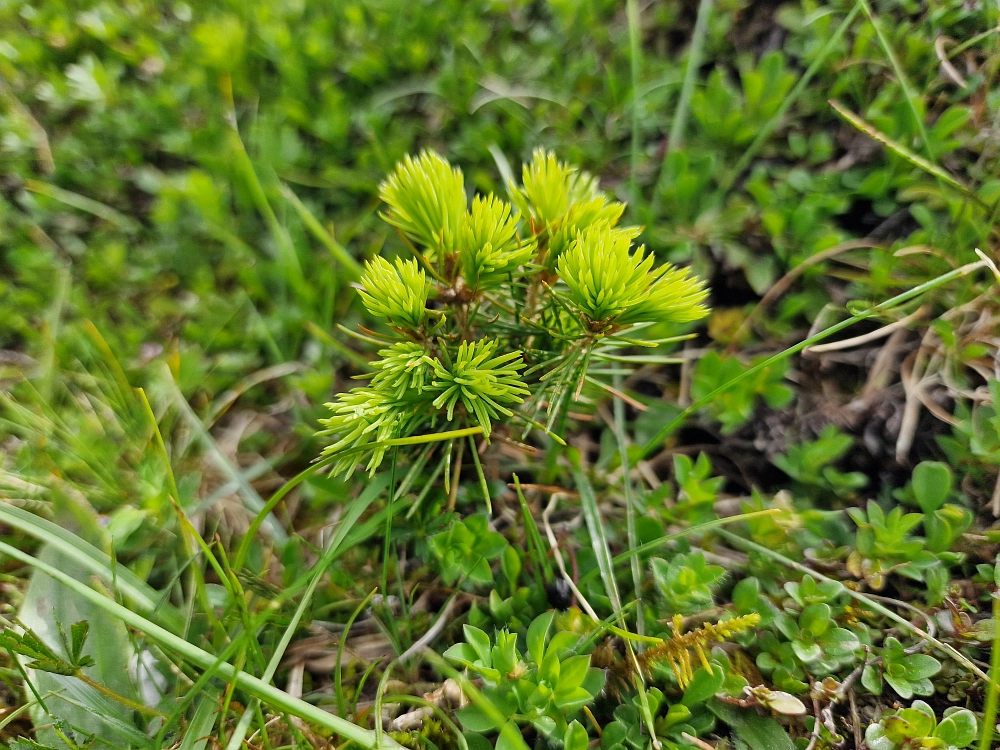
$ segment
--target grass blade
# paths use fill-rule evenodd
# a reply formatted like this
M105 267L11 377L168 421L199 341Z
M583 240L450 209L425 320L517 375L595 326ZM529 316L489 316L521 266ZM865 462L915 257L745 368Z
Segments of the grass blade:
M207 746L209 737L216 720L216 708L215 701L206 696L199 704L191 721L188 725L179 750L204 750Z
M879 313L904 303L951 280L966 275L982 268L995 268L984 256L983 260L965 265L893 297L823 330L763 361L715 389L683 410L660 430L643 448L639 455L639 460L646 457L660 445L673 430L692 414L715 399L720 395L744 380L812 345L856 323L874 316Z
M368 606L378 589L374 587L369 594L362 600L352 613L345 625L338 642L337 657L334 673L335 692L337 700L339 715L346 715L347 707L343 692L342 673L342 668L344 651L351 628L356 619L364 609Z
M601 577L603 581L612 606L615 611L621 610L621 602L619 590L614 575L612 559L604 530L604 524L602 520L594 491L589 480L583 472L577 469L573 471L575 484L580 495L585 521L591 538Z
M330 252L333 257L341 264L349 277L353 281L359 281L364 270L356 259L350 254L320 222L290 188L286 184L282 183L279 188L282 194L295 210L306 227Z
M31 566L66 586L96 606L131 627L142 632L165 649L173 652L202 669L217 668L219 676L275 708L328 729L367 748L375 749L374 733L292 696L251 675L236 669L229 663L216 665L216 658L207 652L111 600L60 570L37 559L1 541L0 552ZM400 746L389 737L382 741L394 750L400 750Z
M943 182L974 202L988 212L991 208L970 188L949 174L943 169L917 154L902 144L892 139L871 125L839 102L831 99L829 103L838 114L856 128L917 167Z
M664 162L661 171L661 181L666 171L666 157L682 146L685 129L698 71L701 65L704 45L713 4L713 0L700 0L695 24L689 49L687 63L680 96L671 126Z
M613 609L618 617L620 629L627 632L619 590L614 575L614 569L610 550L604 530L604 526L594 491L585 473L579 469L573 469L574 481L580 494L585 521L588 529L601 575ZM629 638L625 638L625 644L627 653L635 668L637 677L636 686L642 716L652 738L656 736L654 722L645 689L643 676Z
M163 382L170 394L173 404L177 406L183 418L197 438L216 466L226 477L227 481L236 483L240 495L249 510L258 514L265 505L264 501L247 480L245 475L236 468L222 452L200 418L194 411L175 382L168 368L164 364ZM283 545L287 540L287 535L279 522L268 512L264 519L268 532L278 545Z
M926 130L922 116L915 104L916 96L902 67L893 49L876 19L867 0L859 0L867 16L875 31L881 47L885 53L902 88L909 108L923 145L931 161L935 158Z
M722 190L729 190L773 133L781 124L787 112L798 99L831 52L839 42L861 8L860 0L848 14L832 36L827 39L818 55L782 102L777 111L759 132L736 164L722 182Z
M65 189L47 183L32 179L26 179L24 183L24 188L29 191L52 199L97 217L111 224L128 233L136 232L140 227L135 221L114 209L100 202Z
M318 461L285 483L267 502L260 510L250 525L237 552L233 567L238 571L243 567L249 548L265 520L287 494L299 484L346 455L353 454L361 455L365 452L383 447L424 444L454 439L482 433L482 428L477 426L427 435L412 436L404 438L396 438L380 442L374 442L365 446L345 450Z
M625 403L622 398L615 398L613 403L614 433L618 446L622 469L626 515L628 547L631 552L638 547L636 511L636 502L638 498L633 499L632 492L631 470L628 452L628 446L625 423ZM641 574L638 556L632 555L631 560L631 568L635 597L637 602L636 625L637 632L642 636L645 632L645 625L641 594ZM615 375L615 389L620 391L623 386L622 376Z
M470 453L471 453L482 493L484 497L488 514L492 516L492 505L488 483L485 476L475 441L474 436L469 436Z
M1000 676L1000 597L997 592L993 592L993 613L994 635L991 647L990 677L984 709L982 730L978 750L988 750L992 745L997 717L998 701L1000 697L1000 685L998 685L998 676Z
M630 67L632 96L630 157L630 188L631 200L636 208L640 203L640 196L637 179L638 168L641 149L639 127L639 85L642 63L641 28L637 0L627 0L626 11L628 26Z
M684 132L686 128L691 99L693 97L698 70L700 66L712 8L713 0L700 0L694 29L692 35L682 86L677 106L675 110L662 163L650 204L650 215L656 217L659 213L662 189L668 173L668 161L670 156L683 145Z
M159 623L178 633L183 625L183 617L170 603L161 603L157 612L159 593L128 570L119 566L113 575L111 568L111 559L107 554L79 537L51 522L13 505L0 504L0 522L20 530L47 544L87 572L98 577L110 586L114 580L116 591L121 594L138 610L150 615L156 610Z
M308 331L317 339L347 359L362 372L371 372L373 368L372 364L360 354L335 338L322 328L311 321L307 321L305 325Z
M311 579L296 609L270 659L264 673L261 678L265 683L270 683L322 577L341 550L349 531L353 529L358 519L385 488L387 484L385 476L380 476L367 486L361 495L349 503L348 508L325 552L315 566ZM238 750L242 744L256 711L257 705L253 705L244 712L227 745L227 750ZM255 703L259 705L260 699L254 698Z
M232 150L237 160L236 170L242 174L244 181L261 216L267 225L278 251L278 261L281 265L292 286L301 297L308 299L311 295L311 291L305 280L300 259L287 230L278 219L270 203L239 133L236 118L231 79L226 75L221 82L220 89L226 109L226 120L230 127L230 137Z

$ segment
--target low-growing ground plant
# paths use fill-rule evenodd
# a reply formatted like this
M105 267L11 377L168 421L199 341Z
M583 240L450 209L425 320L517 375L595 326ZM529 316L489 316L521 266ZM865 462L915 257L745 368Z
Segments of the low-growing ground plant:
M323 424L335 439L324 451L324 461L335 460L334 475L352 472L360 452L372 451L366 467L373 474L383 462L391 440L407 439L419 446L421 433L461 434L461 438L448 439L440 454L445 479L461 471L466 439L488 511L492 509L489 486L481 467L479 435L485 444L499 427L506 438L521 441L537 430L562 445L568 407L614 390L601 371L630 362L623 350L641 346L656 348L655 326L690 323L707 316L705 285L685 270L655 263L644 247L632 245L641 228L618 225L625 206L608 199L591 176L539 149L523 170L523 186L509 185L512 203L490 194L467 201L462 172L430 150L405 160L379 189L388 208L384 215L415 256L390 262L378 256L367 264L359 292L366 307L387 329L364 334L380 347L369 384L340 395Z
M348 2L179 3L28 2L0 4L0 644L0 746L15 750L158 749L603 750L905 750L996 746L1000 697L1000 480L997 121L998 13L989 3L848 0L780 2Z

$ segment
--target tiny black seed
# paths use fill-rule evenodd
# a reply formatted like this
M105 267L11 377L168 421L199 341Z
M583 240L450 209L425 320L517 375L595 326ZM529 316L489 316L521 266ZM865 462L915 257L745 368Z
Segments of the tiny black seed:
M563 578L557 578L548 585L547 592L549 603L555 608L564 611L569 608L573 600L573 593L567 581Z

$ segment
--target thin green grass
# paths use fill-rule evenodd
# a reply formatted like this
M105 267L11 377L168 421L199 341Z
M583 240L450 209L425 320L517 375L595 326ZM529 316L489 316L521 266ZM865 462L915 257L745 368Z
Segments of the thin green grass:
M641 505L641 487L636 488L637 496L633 498L633 487L631 477L631 467L628 454L628 443L625 422L625 402L620 398L615 398L613 404L614 430L621 464L624 499L626 506L626 524L628 548L632 552L639 547L636 521L637 505ZM634 554L630 561L634 594L637 602L636 621L636 630L641 635L645 635L645 621L642 600L642 580L639 559ZM620 391L623 383L622 375L615 375L614 380L614 387Z
M722 180L720 186L723 191L730 190L742 174L750 165L761 149L772 135L783 122L788 112L806 90L813 78L826 62L829 55L840 43L862 6L861 0L858 0L834 32L825 42L819 53L796 83L794 87L782 101L780 107L759 132L737 162Z
M271 682L292 639L310 604L317 587L337 555L341 553L345 539L363 514L371 504L385 489L385 482L376 481L369 484L357 498L349 503L337 529L325 551L314 567L308 586L304 592L296 609L273 652L261 677L262 681L267 684ZM245 711L233 732L225 750L238 750L241 746L261 700L256 696L250 710Z
M668 156L682 147L686 131L691 99L694 93L698 72L701 67L704 47L714 0L700 0L695 25L689 45L684 77L678 103L674 113L669 134L666 155ZM665 155L663 170L665 171L666 161Z
M227 663L220 663L209 653L125 608L61 571L1 541L0 551L9 556L34 568L64 585L86 600L127 625L140 631L160 646L202 669L215 669L219 675L239 688L268 704L273 709L283 711L326 728L367 748L376 748L375 733L293 697L262 680L237 669ZM399 745L389 738L382 738L383 745L398 750Z
M918 98L897 56L872 10L868 0L859 0L864 11L876 33L879 43L890 63L904 94L905 98L923 147L926 151L930 162L934 161L935 155L924 124L924 117L917 107Z
M633 206L639 206L641 202L641 194L638 182L638 174L641 156L639 117L641 100L639 83L641 78L642 64L642 51L641 22L637 0L626 0L626 14L628 27L632 104L630 154L630 193Z
M987 682L991 683L990 677L966 656L949 644L935 638L875 600L861 592L845 587L844 589L849 596L869 608L886 617L920 638L925 640L938 650L951 658L961 666ZM809 575L823 582L838 582L807 566L790 559L764 546L739 536L727 530L720 529L716 532L735 546L761 554L787 567Z
M953 189L986 211L990 211L992 207L987 204L970 188L948 173L942 168L915 153L904 145L892 139L869 124L834 99L828 102L836 112L853 126L906 160Z
M628 631L623 612L622 602L615 575L610 549L605 532L605 528L593 489L585 473L576 467L573 472L574 480L581 499L581 504L588 532L597 561L598 568L613 611L618 614L618 627L623 631ZM642 671L639 667L631 640L626 637L625 642L628 659L634 664L636 676L635 685L639 701L640 711L646 728L652 738L656 738L656 730Z
M1000 596L993 592L993 606L992 610L994 631L991 647L990 667L986 699L984 704L982 729L978 746L978 750L989 750L993 745L993 740L995 735L998 711L998 704L1000 704Z
M844 329L891 309L951 281L987 267L996 275L996 267L990 260L985 259L967 264L910 289L878 304L867 308L856 314L807 338L800 342L766 359L715 389L683 410L662 428L648 441L639 454L639 459L644 458L657 449L670 434L692 414L741 382Z
M332 231L328 231L287 185L281 183L280 188L283 195L299 216L305 226L315 238L323 244L331 254L341 265L351 281L359 281L364 269L354 258L335 238Z
M346 455L361 455L369 451L384 447L392 447L408 445L417 445L456 439L482 433L482 427L471 427L427 435L397 438L379 442L373 442L361 448L345 450L339 453L330 455L318 461L285 483L267 502L256 515L243 538L234 560L234 568L238 570L242 569L251 545L256 539L256 534L268 516L287 495L291 490L310 477L318 473Z

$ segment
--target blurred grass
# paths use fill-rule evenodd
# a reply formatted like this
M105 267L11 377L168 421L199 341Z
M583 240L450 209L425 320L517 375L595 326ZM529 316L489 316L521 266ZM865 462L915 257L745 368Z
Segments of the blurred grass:
M355 314L342 290L357 268L342 270L324 250L349 246L361 257L394 240L374 223L376 182L402 154L431 144L468 166L476 188L502 190L489 149L494 146L515 164L538 144L557 148L560 155L604 176L648 227L646 240L674 258L744 275L758 292L788 264L852 237L909 205L899 194L913 178L870 156L823 179L826 202L804 194L781 196L779 186L798 168L832 163L845 138L825 100L835 95L876 127L887 117L886 135L944 159L990 126L976 100L987 92L942 82L933 48L935 34L963 40L989 30L990 12L945 2L925 17L905 3L880 3L885 29L858 20L843 40L830 29L859 7L855 2L787 4L766 11L742 2L650 5L576 0L553 2L443 2L425 5L385 0L329 6L275 0L244 10L222 3L186 5L53 2L6 6L0 70L10 86L2 122L5 181L1 242L6 281L0 289L0 346L29 351L39 346L36 320L52 299L51 273L59 262L73 269L69 319L92 318L122 356L135 357L142 344L176 347L183 392L211 397L254 368L323 351L340 358L304 328ZM743 153L756 155L754 190L713 197L714 183L728 188L727 167L751 167ZM725 241L700 236L690 203L717 204ZM937 139L929 124L964 105L975 116ZM816 64L807 89L785 96L784 70ZM308 391L318 396L336 375L321 367ZM250 326L251 309L237 301L241 290L263 315L263 326ZM771 245L779 258L755 271L753 260ZM810 214L809 228L788 223L793 212ZM288 212L286 181L302 197ZM340 237L322 236L322 224L337 226ZM844 219L867 210L861 226ZM906 39L905 59L892 53ZM896 75L884 80L886 61ZM988 168L975 181L989 182Z
M643 239L674 261L692 261L713 277L724 276L733 300L760 293L791 265L897 217L907 229L891 238L912 243L946 241L957 263L970 259L972 239L983 240L983 216L953 214L938 195L916 198L931 216L911 210L920 178L877 151L850 158L851 140L825 102L835 96L901 147L968 162L983 201L1000 192L980 150L991 123L984 105L993 64L972 49L963 52L971 83L963 90L942 77L934 50L935 37L987 39L992 12L947 1L927 15L905 2L758 5L744 2L627 4L596 0L407 3L391 0L330 5L274 0L247 9L219 2L189 4L52 2L4 6L0 72L8 82L1 122L5 174L0 230L0 348L39 352L38 321L55 300L51 276L61 266L71 270L65 321L93 320L124 359L162 349L172 357L182 392L199 407L255 369L293 359L307 359L313 371L292 379L315 401L328 393L347 354L311 331L359 320L344 286L358 274L343 247L361 257L398 242L375 223L377 182L399 157L429 144L466 165L478 190L503 190L491 151L516 163L541 144L599 174L648 228ZM806 294L773 326L779 332L818 311L818 297ZM874 254L872 265L891 266L888 255ZM63 357L72 335L57 343ZM732 183L748 167L747 183Z

